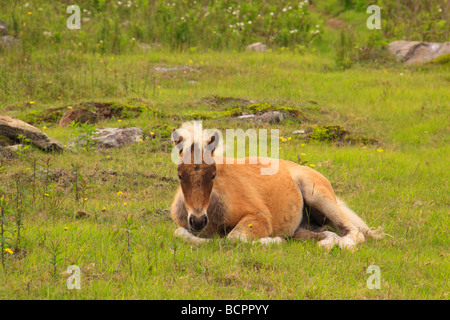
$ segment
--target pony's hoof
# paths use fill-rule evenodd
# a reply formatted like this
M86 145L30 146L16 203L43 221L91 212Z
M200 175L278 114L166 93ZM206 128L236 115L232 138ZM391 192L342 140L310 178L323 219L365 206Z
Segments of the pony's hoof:
M276 244L280 244L284 242L284 240L280 237L264 237L266 238L261 238L256 241L253 241L253 243L257 243L258 242L264 245Z

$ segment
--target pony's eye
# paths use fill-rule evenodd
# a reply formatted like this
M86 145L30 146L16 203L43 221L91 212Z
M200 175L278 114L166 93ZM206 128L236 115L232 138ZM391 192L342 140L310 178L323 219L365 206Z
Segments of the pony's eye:
M215 172L211 179L212 180L214 180L216 176L216 174Z
M181 180L183 180L180 174L178 172L178 178Z

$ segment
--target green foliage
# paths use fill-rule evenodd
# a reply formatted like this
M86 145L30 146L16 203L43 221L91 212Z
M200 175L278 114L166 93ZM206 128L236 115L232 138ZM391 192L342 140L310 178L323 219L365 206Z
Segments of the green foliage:
M0 6L0 18L12 25L14 34L22 39L24 46L63 48L69 47L74 51L120 54L138 47L141 42L156 46L165 46L174 49L188 49L205 48L222 49L226 48L241 49L250 43L257 41L262 41L269 45L280 46L293 46L299 44L309 44L319 33L312 31L317 22L309 13L308 1L266 1L256 0L244 2L234 0L206 1L182 1L170 2L159 0L149 2L144 0L122 1L107 0L98 2L84 0L76 2L81 10L81 30L70 30L66 28L66 21L69 16L66 12L67 5L63 3L44 1L34 1L25 7L25 1L4 0Z
M379 0L378 3L382 8L382 13L383 21L382 28L387 38L396 39L401 39L413 41L443 42L448 40L450 36L449 18L450 12L450 2L447 0L442 1L436 0L419 0L415 1L401 0Z

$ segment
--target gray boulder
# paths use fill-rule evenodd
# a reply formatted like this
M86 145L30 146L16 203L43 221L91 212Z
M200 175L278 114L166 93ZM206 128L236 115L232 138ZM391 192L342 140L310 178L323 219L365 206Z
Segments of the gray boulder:
M100 128L96 130L92 139L93 145L99 148L113 149L117 149L131 144L140 142L143 138L142 129L134 127L128 128ZM80 135L80 136L70 141L68 144L69 147L76 147L78 138L78 147L81 148L86 145L86 139L85 135Z
M47 136L44 132L37 128L23 121L7 116L0 116L0 136L3 136L11 140L21 142L20 135L30 140L30 143L35 146L42 150L47 151L54 151L59 152L63 150L63 144L57 140Z
M407 64L417 63L430 61L439 57L443 55L450 54L450 42L438 43L433 43L417 41L405 41L401 40L392 42L388 45L388 50L397 57L397 59Z

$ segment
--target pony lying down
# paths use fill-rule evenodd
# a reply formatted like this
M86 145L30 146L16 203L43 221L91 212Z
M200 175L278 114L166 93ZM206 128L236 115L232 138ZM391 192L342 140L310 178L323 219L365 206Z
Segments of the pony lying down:
M354 251L358 243L364 242L365 238L382 238L384 234L380 227L375 230L368 227L366 223L342 201L336 197L329 181L322 175L311 168L299 165L293 162L279 159L278 168L275 174L261 175L261 169L269 167L264 158L246 158L244 164L240 164L234 159L224 159L217 149L219 137L217 132L207 136L204 141L188 141L181 132L192 131L192 124L183 124L184 131L179 129L172 132L172 140L179 153L177 169L180 183L171 207L171 218L180 226L174 234L193 244L203 243L215 236L226 237L231 240L259 242L265 244L283 242L285 237L302 240L313 239L318 240L318 245L328 250L336 245L343 249ZM211 157L200 157L201 161L193 161L197 154L209 154ZM327 226L337 229L340 234L325 230Z

